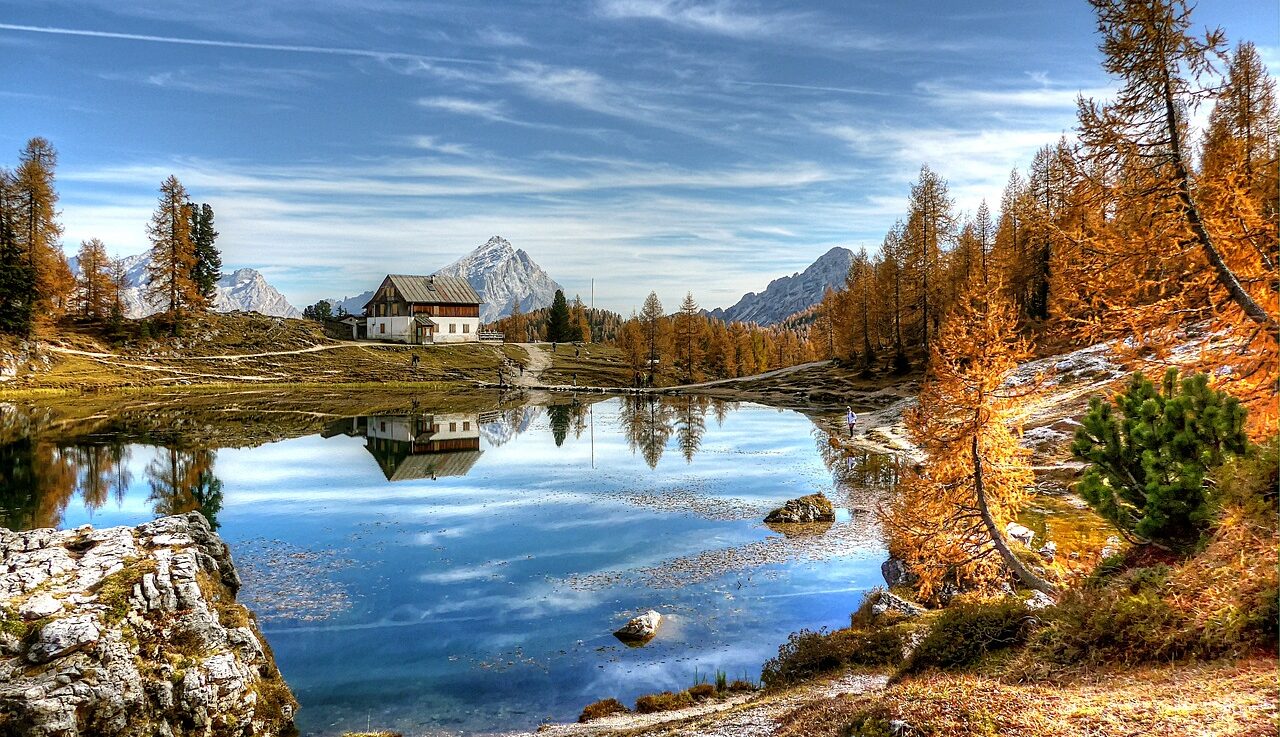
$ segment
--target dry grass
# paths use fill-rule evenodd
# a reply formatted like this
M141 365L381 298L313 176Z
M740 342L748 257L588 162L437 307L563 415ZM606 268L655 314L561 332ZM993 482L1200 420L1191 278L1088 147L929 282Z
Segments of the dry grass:
M1138 735L1197 735L1201 737L1259 737L1276 734L1277 704L1276 659L1256 658L1238 662L1145 667L1099 672L1053 683L1011 684L987 675L934 673L902 682L878 693L809 702L783 717L779 737L844 737L848 726L866 718L904 720L921 734L940 737L988 737L992 735L1035 735L1039 737L1132 737Z

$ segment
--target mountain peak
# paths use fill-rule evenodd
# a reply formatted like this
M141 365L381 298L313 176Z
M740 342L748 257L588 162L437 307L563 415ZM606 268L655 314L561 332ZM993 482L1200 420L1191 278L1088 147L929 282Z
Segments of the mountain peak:
M760 293L749 292L730 308L712 310L709 314L727 322L738 321L753 322L766 326L776 324L796 313L804 310L820 301L828 287L837 287L845 281L853 258L853 253L848 249L838 246L830 249L802 271L775 279Z
M512 244L500 235L494 235L485 243L473 250L473 254L493 252L499 252L508 253L514 251Z

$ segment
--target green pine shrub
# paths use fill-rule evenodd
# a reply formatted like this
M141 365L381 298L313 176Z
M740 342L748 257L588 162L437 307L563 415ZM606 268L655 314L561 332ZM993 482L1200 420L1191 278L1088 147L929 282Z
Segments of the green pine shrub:
M1235 398L1209 387L1207 374L1197 374L1178 380L1178 371L1170 368L1159 388L1139 372L1111 404L1095 396L1071 445L1072 454L1089 465L1076 489L1091 507L1125 534L1176 549L1193 546L1212 522L1214 509L1204 488L1207 474L1229 457L1244 453L1248 445L1244 429L1246 411Z

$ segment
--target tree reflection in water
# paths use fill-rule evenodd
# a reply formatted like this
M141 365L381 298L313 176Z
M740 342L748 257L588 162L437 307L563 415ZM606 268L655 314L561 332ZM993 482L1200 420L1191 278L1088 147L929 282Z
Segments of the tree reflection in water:
M69 504L77 495L90 514L112 499L121 504L133 479L129 467L133 449L123 441L62 446L28 436L0 446L0 524L10 529L28 529L60 526ZM222 482L213 474L214 452L205 448L157 448L158 455L144 470L153 491L149 499L157 516L200 510L216 529L216 516L222 505Z

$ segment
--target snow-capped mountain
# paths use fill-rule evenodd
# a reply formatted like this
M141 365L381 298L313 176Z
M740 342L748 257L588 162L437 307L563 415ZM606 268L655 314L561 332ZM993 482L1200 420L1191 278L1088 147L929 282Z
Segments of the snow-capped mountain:
M803 271L771 281L762 293L748 293L730 308L718 308L709 312L710 316L729 322L753 322L766 326L777 324L792 315L808 308L820 301L828 287L837 288L845 282L853 259L853 253L846 248L833 247Z
M519 303L522 313L548 306L553 302L555 290L562 288L521 249L516 249L502 237L494 236L467 255L439 270L437 274L465 278L485 301L481 308L481 321L488 322L510 314L513 303Z
M434 274L465 278L483 300L480 317L483 322L489 322L510 314L512 305L518 302L522 313L549 306L556 290L561 288L524 250L514 248L510 242L499 236L494 236L467 255L438 270ZM335 312L340 305L349 313L359 315L372 295L373 289L352 297L345 297L330 301Z
M300 318L302 313L292 306L283 295L256 270L251 268L243 268L222 276L218 283L217 290L212 308L218 312L249 311L272 316ZM159 308L148 303L145 297L144 288L148 281L146 268L150 262L150 253L143 253L119 259L123 266L128 287L121 292L126 317L137 319L158 312ZM77 258L70 258L69 264L73 273L80 275Z

